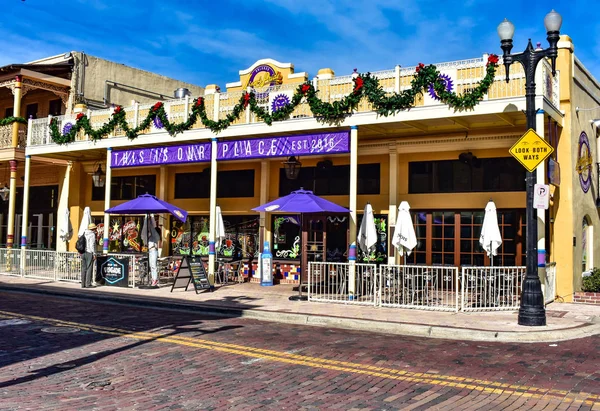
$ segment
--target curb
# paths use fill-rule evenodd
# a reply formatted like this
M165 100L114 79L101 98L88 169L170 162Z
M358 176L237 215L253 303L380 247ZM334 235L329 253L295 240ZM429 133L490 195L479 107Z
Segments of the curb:
M242 309L230 307L220 307L198 303L168 302L156 297L120 296L104 294L86 294L62 290L52 290L0 284L0 291L56 296L79 300L85 300L103 303L115 303L147 307L150 302L154 308L201 312L210 315L229 318L243 318L289 324L336 328L350 330L416 337L457 340L515 343L535 343L565 341L587 337L600 334L600 323L587 323L573 327L557 330L546 330L523 332L495 331L428 325L367 320L343 317L332 317L323 315L288 313L268 311L256 309Z

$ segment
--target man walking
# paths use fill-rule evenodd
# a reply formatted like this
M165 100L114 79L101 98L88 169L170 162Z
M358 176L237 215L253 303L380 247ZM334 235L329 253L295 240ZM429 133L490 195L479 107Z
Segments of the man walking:
M95 254L96 236L95 232L97 227L93 222L87 226L89 227L84 231L85 243L86 241L85 251L81 257L82 270L81 281L81 288L92 288L93 264L95 260Z

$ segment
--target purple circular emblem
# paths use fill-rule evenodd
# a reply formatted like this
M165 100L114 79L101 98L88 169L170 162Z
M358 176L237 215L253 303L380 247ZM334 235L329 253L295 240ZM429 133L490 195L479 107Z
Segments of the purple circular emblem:
M592 171L592 162L590 146L588 137L585 132L581 132L579 139L578 156L576 170L579 175L580 184L584 193L587 193L591 187Z
M250 76L247 86L256 89L254 90L266 88L267 89L259 93L257 91L255 95L257 99L263 99L268 97L268 94L276 83L274 80L276 76L277 72L270 66L266 64L261 64L253 69ZM257 78L257 76L263 72L263 77Z
M290 100L288 96L285 94L277 94L277 95L273 97L271 105L272 112L274 112L290 104Z
M156 116L153 121L154 125L156 129L162 129L164 126L161 120L158 116ZM164 116L168 118L166 114Z
M68 122L64 124L63 130L63 134L68 134L71 130L73 126L73 124L69 122Z
M448 92L452 92L453 88L453 82L449 75L444 74L440 74L439 79L444 83L446 91ZM428 88L428 92L431 98L435 99L436 100L440 100L439 96L437 94L434 89L433 84L430 84Z

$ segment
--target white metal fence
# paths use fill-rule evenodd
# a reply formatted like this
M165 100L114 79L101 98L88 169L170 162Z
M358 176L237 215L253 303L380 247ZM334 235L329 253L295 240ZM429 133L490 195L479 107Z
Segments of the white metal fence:
M525 275L525 267L463 267L460 273L458 267L407 265L391 265L355 264L354 294L350 292L351 288L350 263L330 263L310 262L308 269L308 300L313 301L367 305L441 311L488 311L515 310L519 308L522 282Z
M43 279L55 281L81 282L81 256L76 252L59 252L51 250L38 250L26 249L23 253L21 249L0 248L0 274L18 276L22 276L26 278ZM148 281L148 267L147 260L144 256L127 254L110 254L117 258L125 258L129 260L129 286L133 287L141 280ZM94 265L94 279L95 277L95 263Z
M359 305L376 305L376 288L378 272L376 264L355 264L355 271L354 292L351 292L352 288L350 281L350 265L346 263L316 262L309 262L308 273L309 277L308 286L308 301L334 302Z
M415 308L429 310L452 311L458 311L459 306L458 277L458 267L407 265L381 265L380 270L380 277L378 291L378 299L381 306L390 307Z
M512 267L502 266L496 267L463 267L461 278L461 311L484 311L515 310L519 308L522 282L525 275L526 268L522 266L514 266Z

